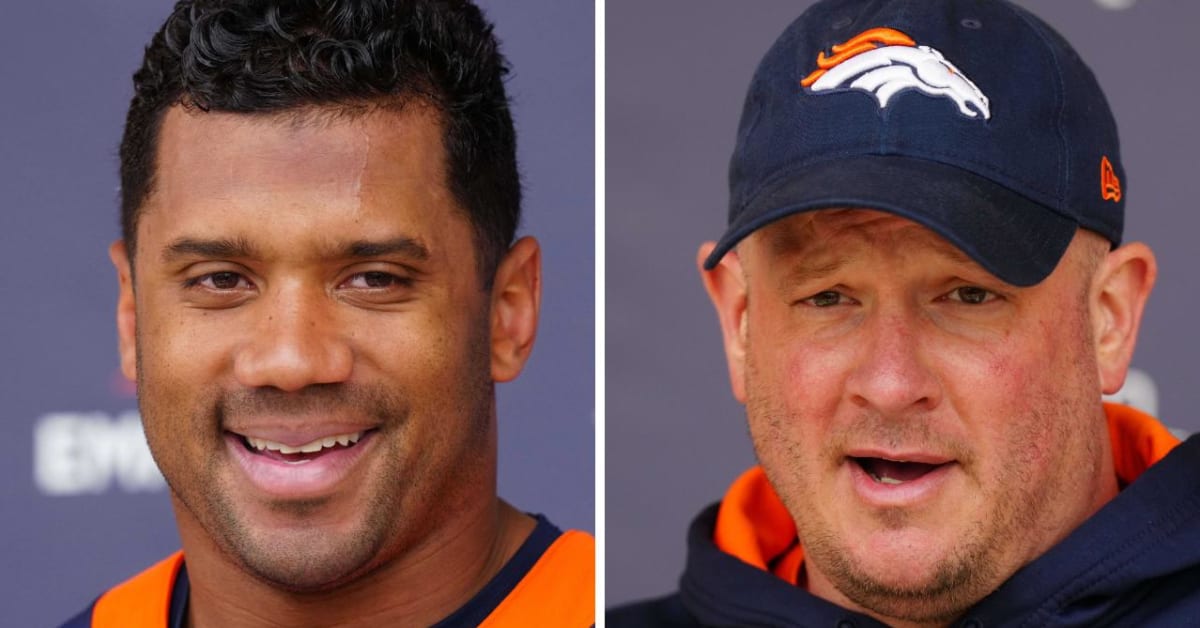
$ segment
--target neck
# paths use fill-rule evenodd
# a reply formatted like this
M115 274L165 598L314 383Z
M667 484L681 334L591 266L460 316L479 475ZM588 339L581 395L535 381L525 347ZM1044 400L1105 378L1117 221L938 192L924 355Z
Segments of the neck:
M224 626L342 626L431 625L455 611L486 585L507 562L533 530L535 521L496 497L479 507L446 520L445 524L358 579L334 589L315 593L298 593L280 589L247 573L213 542L185 508L175 504L191 585L188 624L193 628Z

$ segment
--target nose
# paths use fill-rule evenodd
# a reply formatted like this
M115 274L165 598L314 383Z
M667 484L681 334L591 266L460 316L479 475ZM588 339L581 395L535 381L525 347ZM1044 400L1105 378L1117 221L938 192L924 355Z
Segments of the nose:
M931 410L939 405L943 396L941 381L927 360L933 350L928 346L929 336L922 330L920 318L915 312L894 311L872 313L861 330L864 334L862 343L857 351L856 360L846 383L846 391L854 405L878 411L882 416L903 416L912 412Z
M239 383L248 387L273 387L290 393L311 385L343 382L349 378L353 367L353 350L336 318L336 304L320 290L307 290L299 285L265 295L257 304L257 321L252 338L235 354L234 373Z

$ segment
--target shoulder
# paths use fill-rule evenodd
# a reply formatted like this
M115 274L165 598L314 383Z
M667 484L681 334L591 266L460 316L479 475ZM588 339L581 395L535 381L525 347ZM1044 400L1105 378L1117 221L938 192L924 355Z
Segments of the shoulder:
M588 608L594 607L595 575L595 542L593 537L586 532L575 530L568 530L557 537L545 550L517 588L536 587L540 592L539 597L551 599L567 596L574 598L586 595L589 599Z
M512 590L488 617L482 625L491 627L529 625L588 626L595 623L595 553L593 536L585 532L574 530L559 533L553 528L554 538L537 539L537 530L522 552L536 553L532 565L522 575Z
M537 525L518 550L484 588L462 607L437 624L436 628L457 628L462 626L498 628L553 625L586 627L595 623L595 557L594 540L589 533L576 530L562 531L541 515L536 515Z
M578 530L568 530L557 537L543 553L535 567L544 564L547 568L557 571L589 575L594 582L595 550L595 540L589 533Z
M102 594L90 607L63 624L65 628L140 626L155 628L166 626L175 579L183 563L183 552L177 552L165 559Z

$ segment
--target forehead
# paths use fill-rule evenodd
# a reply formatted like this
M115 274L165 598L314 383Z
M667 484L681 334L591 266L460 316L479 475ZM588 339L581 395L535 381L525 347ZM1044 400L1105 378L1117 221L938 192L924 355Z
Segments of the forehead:
M794 258L811 260L828 255L834 255L856 249L867 249L881 253L902 254L919 251L935 253L956 263L975 264L966 254L934 231L909 219L881 211L854 208L822 210L802 213L785 218L763 227L746 239L757 254L773 258Z
M470 225L448 189L440 119L434 110L417 102L400 109L382 109L351 116L326 112L259 115L188 111L176 106L167 112L160 131L153 188L138 224L138 246L182 235L193 237L254 238L284 244L322 239L416 236L437 245L437 240L462 236Z
M334 183L383 185L399 177L404 179L444 173L445 160L439 116L429 107L416 102L399 109L377 109L357 114L314 108L267 114L248 114L187 110L177 105L166 112L161 126L156 153L155 194L166 195L202 188L232 191L281 185L319 188Z

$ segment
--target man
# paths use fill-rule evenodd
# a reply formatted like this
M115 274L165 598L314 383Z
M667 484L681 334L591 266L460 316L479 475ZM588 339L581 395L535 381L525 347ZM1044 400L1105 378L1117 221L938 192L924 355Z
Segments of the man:
M279 1L184 0L154 37L138 72L121 148L123 239L109 249L121 283L117 312L122 370L136 381L147 440L170 489L184 550L104 594L69 626L430 625L590 625L593 621L593 545L591 537L519 511L496 497L496 428L494 382L515 379L530 353L537 325L541 280L539 244L529 236L513 242L521 204L513 128L503 83L507 65L480 10L465 0Z
M1091 72L1062 38L1035 16L1002 0L912 2L828 0L811 8L786 30L761 62L748 92L731 164L729 228L719 242L703 245L697 262L721 324L733 393L745 406L759 466L737 479L721 503L703 511L688 531L688 559L678 594L612 611L608 625L837 626L1190 625L1200 621L1200 497L1200 439L1179 444L1156 420L1130 408L1102 404L1101 395L1121 388L1156 271L1153 253L1143 244L1121 244L1125 183L1113 118Z

